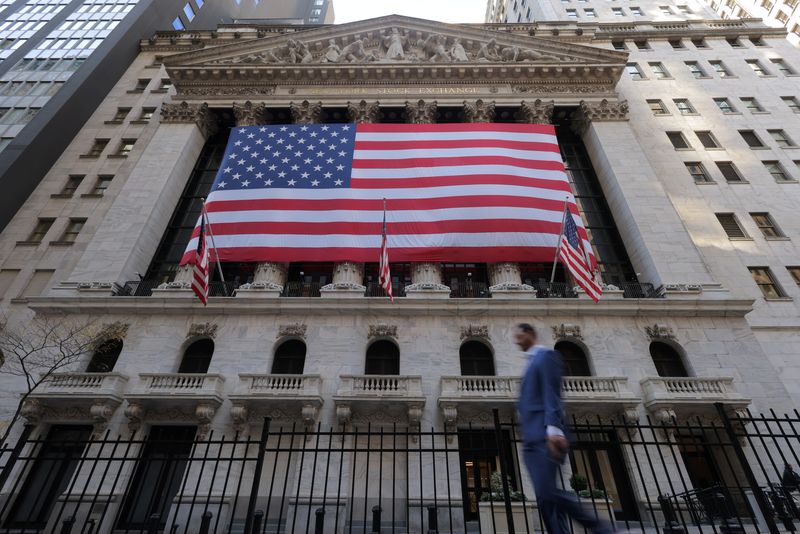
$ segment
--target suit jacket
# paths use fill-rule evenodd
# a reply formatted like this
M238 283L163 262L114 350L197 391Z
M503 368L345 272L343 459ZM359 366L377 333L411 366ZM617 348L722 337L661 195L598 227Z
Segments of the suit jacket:
M563 371L563 365L559 352L541 347L535 347L529 354L529 362L522 380L518 408L523 443L527 443L545 440L547 436L546 427L551 426L559 428L566 434L563 405L561 397L561 387Z

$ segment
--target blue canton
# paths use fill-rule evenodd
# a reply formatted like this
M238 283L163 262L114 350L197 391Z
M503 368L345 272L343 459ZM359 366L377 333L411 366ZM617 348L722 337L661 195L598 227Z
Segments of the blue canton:
M579 239L576 226L573 219L571 212L567 212L567 215L565 221L565 226L564 233L570 245L576 250L582 250Z
M315 124L295 125L271 125L236 127L232 129L222 164L212 187L212 191L282 188L308 189L347 188L350 184L356 128L355 124Z

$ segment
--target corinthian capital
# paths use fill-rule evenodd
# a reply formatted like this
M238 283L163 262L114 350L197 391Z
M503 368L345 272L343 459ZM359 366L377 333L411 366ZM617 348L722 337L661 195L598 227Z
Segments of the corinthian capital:
M479 98L477 101L472 102L464 101L464 114L467 122L474 123L486 123L493 121L495 110L495 102L485 102Z
M208 137L216 132L217 128L217 123L216 119L210 110L207 103L197 104L190 104L185 101L178 103L166 103L162 105L160 115L160 122L167 124L181 124L194 123L198 126L205 137Z
M598 121L627 121L629 108L627 101L609 102L608 99L604 99L599 102L591 102L581 101L579 105L579 109L574 112L572 116L572 127L575 132L580 135L586 132L591 122Z
M293 119L296 124L311 124L320 122L322 110L322 102L311 103L305 99L301 104L290 103L290 109Z
M379 121L380 109L379 102L367 102L364 100L359 101L361 102L355 104L348 102L347 107L349 117L351 121L358 123L375 123Z
M427 103L423 100L420 100L416 102L405 102L406 116L406 122L412 124L428 124L436 122L437 102L435 101Z
M530 124L550 124L552 121L552 117L554 106L554 101L546 102L539 99L532 102L523 101L517 114L517 118L522 122Z
M265 106L262 104L254 104L248 101L243 104L235 103L233 105L233 112L236 119L237 126L252 126L264 123L263 117Z

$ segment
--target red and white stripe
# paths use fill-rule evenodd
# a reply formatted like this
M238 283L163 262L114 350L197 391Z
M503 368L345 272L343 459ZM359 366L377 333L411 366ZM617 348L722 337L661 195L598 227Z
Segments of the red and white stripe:
M576 282L587 294L594 302L598 302L602 294L602 288L597 282L589 266L582 250L577 250L573 248L566 237L562 235L561 240L561 245L559 249L559 258L565 265Z
M209 250L207 244L207 238L205 230L205 221L201 219L200 230L198 240L196 240L197 246L196 252L192 262L193 266L193 273L191 287L193 291L204 305L207 304L209 289ZM203 219L203 214L200 218Z
M388 215L386 247L392 249L392 261L551 262L559 238L565 196L574 213L579 213L564 168L553 126L490 123L482 124L357 124L351 184L350 188L318 189L262 188L250 190L215 190L209 195L206 205L220 261L372 261L382 244L375 231L382 218L384 197L393 207ZM591 251L586 232L578 215L573 216L585 249ZM197 227L183 259L185 263L195 252L200 231ZM590 264L597 265L590 252Z

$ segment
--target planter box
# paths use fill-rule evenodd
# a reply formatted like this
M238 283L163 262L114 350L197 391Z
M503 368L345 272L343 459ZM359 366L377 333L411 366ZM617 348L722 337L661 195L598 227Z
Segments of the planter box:
M506 515L505 504L503 501L496 501L492 503L488 502L479 502L479 511L480 529L483 534L507 534L509 533ZM542 530L534 502L513 502L511 503L514 528L515 532L540 531ZM494 515L494 526L493 528L492 515ZM526 515L527 519L528 530L526 530Z

